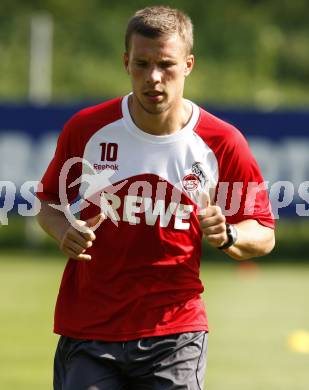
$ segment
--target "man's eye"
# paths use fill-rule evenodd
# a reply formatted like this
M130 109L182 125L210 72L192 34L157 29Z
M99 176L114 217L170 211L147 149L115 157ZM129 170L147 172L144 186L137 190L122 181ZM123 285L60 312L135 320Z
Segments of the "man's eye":
M164 69L166 69L172 67L174 64L170 62L164 62L160 64L160 67Z
M146 67L147 65L147 63L146 62L138 61L140 62L136 62L136 65L140 67Z

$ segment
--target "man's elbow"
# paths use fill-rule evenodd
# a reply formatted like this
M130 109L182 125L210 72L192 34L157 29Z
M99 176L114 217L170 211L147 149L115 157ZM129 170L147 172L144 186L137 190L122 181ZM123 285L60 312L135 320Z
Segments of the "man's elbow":
M37 215L36 218L37 221L40 226L42 227L43 223L43 217L42 213L43 214L41 210Z
M275 235L273 230L269 233L269 237L268 238L258 246L256 257L261 257L267 255L271 253L275 246Z
M38 212L36 216L36 219L39 225L42 226L43 213L43 209L42 204L41 202L38 207Z

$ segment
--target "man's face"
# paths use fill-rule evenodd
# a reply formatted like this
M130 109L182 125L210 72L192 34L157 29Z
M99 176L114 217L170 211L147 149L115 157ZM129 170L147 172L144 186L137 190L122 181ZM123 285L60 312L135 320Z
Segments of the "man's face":
M124 63L132 82L133 95L141 109L151 114L161 114L178 104L182 100L185 77L191 72L194 61L193 55L187 55L183 41L178 34L160 37L153 39L145 37L139 34L132 34L129 52L124 54Z

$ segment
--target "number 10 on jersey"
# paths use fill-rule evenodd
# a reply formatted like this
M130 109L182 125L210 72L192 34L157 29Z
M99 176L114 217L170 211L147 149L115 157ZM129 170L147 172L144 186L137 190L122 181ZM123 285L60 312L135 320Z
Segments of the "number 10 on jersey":
M118 144L114 143L102 143L100 144L101 148L101 161L115 161L117 160L118 150Z

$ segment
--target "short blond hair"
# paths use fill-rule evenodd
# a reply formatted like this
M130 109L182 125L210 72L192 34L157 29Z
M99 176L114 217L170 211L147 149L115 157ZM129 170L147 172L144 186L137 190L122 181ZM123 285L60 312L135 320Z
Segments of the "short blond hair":
M181 11L177 9L170 8L169 6L152 6L137 11L129 21L127 27L125 38L125 48L127 53L129 51L131 38L134 33L150 38L155 38L166 35L171 35L176 33L183 39L186 50L186 54L190 54L193 47L193 26L190 17Z

